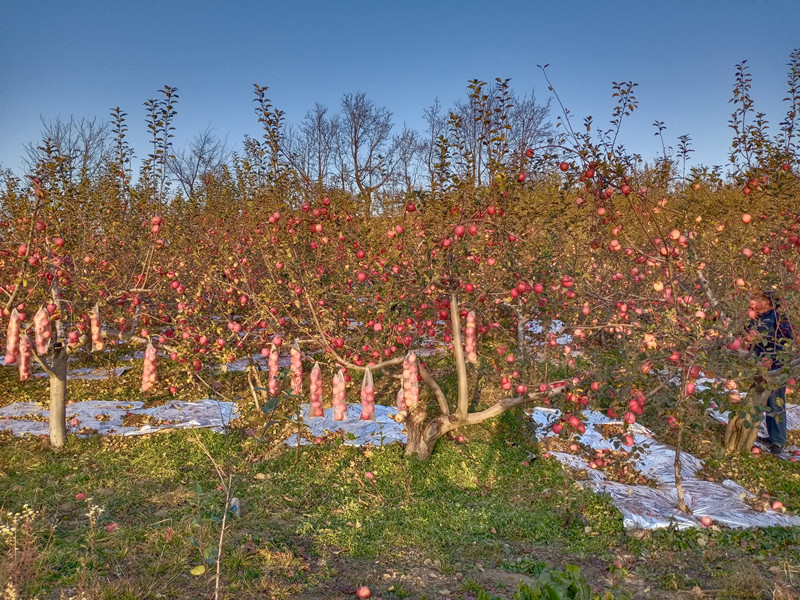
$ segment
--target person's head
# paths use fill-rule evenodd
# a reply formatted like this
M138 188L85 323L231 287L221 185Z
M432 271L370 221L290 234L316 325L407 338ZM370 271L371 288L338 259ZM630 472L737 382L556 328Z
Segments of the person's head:
M751 296L749 304L751 309L755 310L759 314L763 314L777 307L774 295L770 290L765 290L763 291L756 292Z

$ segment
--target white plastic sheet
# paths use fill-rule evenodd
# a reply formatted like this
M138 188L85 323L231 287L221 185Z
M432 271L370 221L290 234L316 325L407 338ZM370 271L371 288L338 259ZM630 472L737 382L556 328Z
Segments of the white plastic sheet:
M105 367L92 367L80 368L67 371L67 380L93 380L91 381L104 380L113 377L119 377L133 368L130 366L123 366L112 369ZM43 378L48 377L48 374L42 371L34 373L35 377Z
M371 445L380 446L395 442L405 443L407 438L402 424L394 420L397 412L395 407L375 405L375 421L361 420L361 404L352 403L347 406L346 418L340 422L333 419L333 408L324 409L324 417L302 417L302 424L310 430L310 435L301 436L300 445L312 444L319 437L324 438L329 434L341 431L351 435L353 439L344 439L344 445L360 446ZM293 434L284 443L289 446L298 446L297 434ZM301 415L308 415L308 404L301 404Z
M86 401L69 404L66 408L68 433L77 433L85 428L96 430L100 435L139 435L167 429L208 428L220 431L240 414L234 403L205 399L196 402L172 401L160 406L145 408L143 402ZM16 403L0 408L0 430L10 431L16 436L31 435L49 435L48 417L49 411L36 403ZM123 419L127 414L138 415L149 415L153 420L164 421L159 424L144 424L140 426L123 426ZM35 420L25 417L37 417L44 420Z
M737 528L776 526L800 526L800 517L771 510L761 513L750 507L744 500L755 496L730 479L719 483L700 480L696 475L703 465L703 461L686 452L682 452L682 474L685 501L692 514L684 513L677 508L677 493L674 474L674 447L658 442L647 428L635 424L627 428L642 452L634 464L638 471L656 483L658 487L623 484L607 480L605 473L590 468L584 458L559 452L550 452L553 457L569 467L587 471L587 485L610 496L613 502L622 513L624 526L628 529L656 529L674 526L680 529L700 526L699 517L708 516L717 524ZM615 421L598 412L584 411L586 433L577 437L580 442L595 449L620 448L605 438L596 426L602 424L622 425L621 421ZM561 417L558 410L546 408L534 408L528 413L537 425L537 439L553 436L551 425Z
M543 326L540 320L536 319L533 319L526 324L526 330L533 334L541 334L543 331ZM555 334L560 334L564 328L564 323L557 319L551 320L550 333ZM569 334L563 334L556 338L557 345L566 345L572 343L573 337Z

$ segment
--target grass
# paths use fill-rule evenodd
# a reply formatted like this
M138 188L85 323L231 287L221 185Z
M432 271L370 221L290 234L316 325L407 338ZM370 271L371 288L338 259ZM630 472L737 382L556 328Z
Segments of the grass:
M704 593L721 598L771 598L773 590L796 590L800 557L800 528L744 531L661 531L633 537L624 531L620 514L607 499L585 490L556 461L539 457L519 410L464 431L467 443L443 438L428 463L404 456L399 444L376 448L353 448L334 441L296 451L282 449L280 443L260 445L237 427L227 436L201 430L163 433L131 438L70 438L64 450L52 451L44 440L0 437L0 513L19 513L27 503L36 513L28 536L17 541L33 557L23 573L1 540L0 576L17 582L23 598L53 599L84 594L86 598L206 598L213 589L213 565L225 495L203 449L235 471L236 495L241 499L242 515L230 521L220 564L224 598L351 598L357 585L368 584L377 598L453 597L473 600L483 588L494 596L510 599L520 582L538 574L545 564L556 569L578 564L594 589L615 594L623 587L637 597L673 598ZM780 499L794 511L800 501L800 466L765 457L742 457L728 462L716 449L719 432L712 428L709 445L700 431L690 432L686 447L707 459L710 477L734 476L742 484ZM119 380L103 382L88 396L95 400L119 387L133 387L136 368ZM87 516L92 505L104 509L94 525ZM2 401L15 395L4 384ZM202 565L206 572L194 576L191 570ZM77 395L88 389L77 385L71 391Z

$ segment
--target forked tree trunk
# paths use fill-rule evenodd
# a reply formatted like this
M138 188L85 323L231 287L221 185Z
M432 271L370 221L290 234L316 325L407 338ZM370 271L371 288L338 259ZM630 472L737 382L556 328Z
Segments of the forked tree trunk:
M52 373L49 378L50 401L49 420L50 441L53 448L62 448L66 440L66 409L67 387L67 354L66 347L62 346L56 348L53 354L51 366Z
M420 460L425 461L429 459L438 440L447 433L460 427L466 423L461 423L455 415L451 415L447 417L440 416L433 419L427 423L419 423L410 418L406 423L407 436L406 455L416 455Z

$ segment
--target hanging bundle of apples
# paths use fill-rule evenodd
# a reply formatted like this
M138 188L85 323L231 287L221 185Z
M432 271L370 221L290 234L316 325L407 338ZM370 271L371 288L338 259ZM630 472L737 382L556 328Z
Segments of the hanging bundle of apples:
M6 351L4 362L8 365L16 364L19 356L20 336L20 315L15 307L11 313L7 330Z
M295 341L292 346L290 352L290 368L292 376L292 389L294 394L298 395L302 395L302 378L303 374L302 365L302 355L297 341Z
M404 394L404 401L407 408L415 405L419 399L419 391L418 378L419 366L417 357L413 352L409 352L403 362L403 373L402 377Z
M474 311L470 311L467 316L466 320L465 339L466 358L470 362L477 363L477 350L476 327L476 317Z
M333 396L332 400L333 406L334 419L340 421L345 418L347 409L346 402L346 384L344 374L341 370L333 377Z
M44 306L38 310L34 317L35 346L37 354L42 355L46 354L49 348L52 334L51 330L50 317L49 313Z
M100 324L99 306L95 305L89 315L90 322L91 336L94 351L102 351L104 348L104 344L101 333Z
M279 381L277 380L279 369L278 363L279 359L279 354L275 345L276 344L272 344L268 360L268 369L269 375L268 388L270 397L277 397L279 393Z
M309 417L322 417L324 414L322 399L322 384L321 369L318 363L315 362L314 366L311 371L310 380L310 398Z
M405 402L405 396L404 387L399 387L396 397L396 404L398 413L402 413L407 410L407 406Z
M20 381L26 381L31 377L32 345L26 334L22 333L19 337L19 373Z
M155 384L157 380L157 368L156 364L157 354L156 349L151 342L149 343L146 349L144 358L141 391L146 392L150 390Z
M367 368L362 382L361 397L361 403L362 407L361 414L361 420L375 420L375 398L373 378L370 369Z

